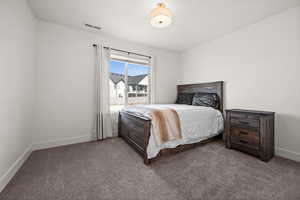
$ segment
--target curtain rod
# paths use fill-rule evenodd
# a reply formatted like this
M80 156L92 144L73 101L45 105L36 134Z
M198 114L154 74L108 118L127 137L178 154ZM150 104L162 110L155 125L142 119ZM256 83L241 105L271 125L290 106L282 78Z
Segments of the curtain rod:
M109 49L116 51L123 52L125 53L132 54L140 56L146 57L151 59L151 56L149 56L141 54L136 53L123 50L119 49L112 48L104 46L104 48ZM93 44L93 47L97 47L98 45L97 44Z

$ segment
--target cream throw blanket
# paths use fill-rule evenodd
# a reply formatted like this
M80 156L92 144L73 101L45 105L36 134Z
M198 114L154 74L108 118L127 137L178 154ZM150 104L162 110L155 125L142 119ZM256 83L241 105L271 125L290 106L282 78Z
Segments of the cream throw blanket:
M182 139L180 120L177 111L173 109L169 108L160 108L158 109L140 106L132 106L130 110L132 110L130 111L136 110L140 113L141 112L146 116L148 116L152 121L152 126L153 130L152 132L155 136L155 137L157 144L162 144L169 141L180 139Z

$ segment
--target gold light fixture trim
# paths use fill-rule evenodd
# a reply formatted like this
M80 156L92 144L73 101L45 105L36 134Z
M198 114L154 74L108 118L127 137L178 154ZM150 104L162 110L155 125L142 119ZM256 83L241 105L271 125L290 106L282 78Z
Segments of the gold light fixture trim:
M165 6L166 5L162 3L158 3L155 9L152 10L150 16L151 16L151 20L150 22L153 27L159 28L163 28L169 26L172 22L172 14L170 9Z

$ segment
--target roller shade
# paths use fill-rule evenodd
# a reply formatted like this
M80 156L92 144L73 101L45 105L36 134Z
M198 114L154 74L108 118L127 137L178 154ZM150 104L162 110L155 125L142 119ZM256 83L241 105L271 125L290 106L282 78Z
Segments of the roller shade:
M111 59L119 61L121 61L136 64L149 65L150 63L150 58L145 56L140 56L128 53L121 52L112 50L111 53Z

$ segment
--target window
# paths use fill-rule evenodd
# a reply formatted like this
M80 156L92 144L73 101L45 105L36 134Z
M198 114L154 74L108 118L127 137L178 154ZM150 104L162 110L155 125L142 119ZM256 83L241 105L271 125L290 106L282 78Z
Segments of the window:
M116 111L120 110L123 106L127 105L142 104L146 104L150 103L151 96L150 95L151 87L150 89L151 72L150 65L145 62L141 62L142 60L138 59L130 60L126 60L126 58L118 56L114 56L112 53L110 64L110 102L112 111Z

